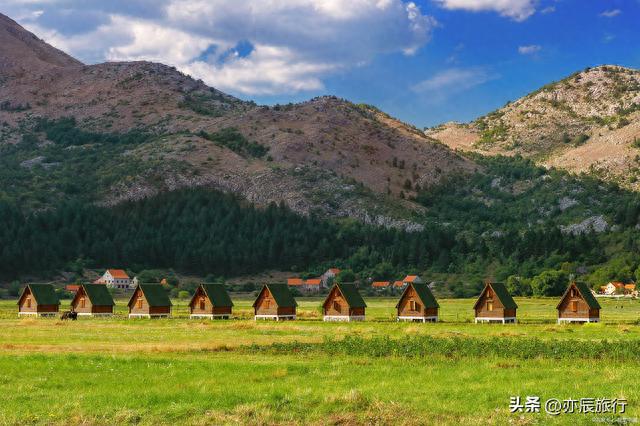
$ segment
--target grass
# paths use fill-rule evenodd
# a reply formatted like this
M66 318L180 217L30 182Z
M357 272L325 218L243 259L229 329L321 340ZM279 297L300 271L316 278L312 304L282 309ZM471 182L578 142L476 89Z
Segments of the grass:
M174 320L125 320L124 301L119 300L117 318L62 322L56 319L16 318L15 302L0 301L0 424L427 424L593 424L595 415L577 414L552 417L542 414L509 414L509 397L533 395L559 399L589 397L626 398L629 404L625 417L637 418L640 395L635 379L640 370L633 356L640 341L640 327L635 325L640 314L640 301L601 301L603 323L582 326L554 325L555 299L518 299L520 324L514 325L471 325L472 299L440 300L442 324L396 323L393 318L395 298L368 298L367 323L324 323L319 320L319 298L299 298L300 321L278 323L247 320L214 321L186 319L186 302L176 301ZM250 299L235 298L237 318L250 318Z

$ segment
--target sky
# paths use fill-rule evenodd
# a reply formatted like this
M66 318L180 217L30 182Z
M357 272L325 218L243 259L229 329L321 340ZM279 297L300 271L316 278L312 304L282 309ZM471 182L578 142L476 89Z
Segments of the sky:
M0 10L49 43L88 64L110 61L148 60L166 63L227 93L262 104L298 102L320 95L335 95L357 103L367 103L418 127L433 126L446 121L469 121L549 83L591 66L611 63L640 69L640 0L212 0L0 0Z

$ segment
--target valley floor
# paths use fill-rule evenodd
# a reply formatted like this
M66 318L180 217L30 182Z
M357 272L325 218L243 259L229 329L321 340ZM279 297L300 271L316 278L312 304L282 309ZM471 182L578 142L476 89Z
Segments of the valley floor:
M51 319L17 319L15 302L0 302L0 424L438 424L591 424L613 419L605 414L543 414L509 412L510 396L539 396L542 402L550 398L625 398L628 409L614 420L638 421L640 393L636 384L640 369L633 353L640 344L640 301L602 301L604 323L581 326L554 325L554 299L518 299L520 325L477 325L470 323L472 299L440 300L443 323L431 324L396 323L393 319L394 298L369 298L368 323L322 323L319 319L319 299L300 299L300 321L280 323L247 320L213 321L187 320L185 302L176 301L175 320L124 320L124 301L120 301L117 319L81 319L74 323ZM394 341L434 339L433 353L386 352L382 344L387 338ZM347 335L383 348L372 354L340 342ZM236 315L249 318L251 300L236 300ZM464 348L443 350L439 342L455 339ZM495 340L508 349L499 354L490 343ZM605 349L590 353L591 344Z

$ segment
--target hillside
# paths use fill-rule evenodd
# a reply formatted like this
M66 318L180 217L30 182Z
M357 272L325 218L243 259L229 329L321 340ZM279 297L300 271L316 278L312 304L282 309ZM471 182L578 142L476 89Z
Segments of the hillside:
M50 206L57 200L82 195L86 200L107 206L151 196L169 190L198 186L235 193L259 205L283 201L296 212L306 214L313 212L330 217L354 217L366 222L414 228L423 209L408 199L422 188L431 186L451 175L476 171L477 166L419 131L372 108L333 97L321 97L300 104L266 107L234 98L164 65L144 62L84 65L41 41L4 16L0 22L0 41L10 40L0 48L0 62L14 65L0 71L0 144L3 150L1 180L5 198L18 199L32 209ZM79 171L87 180L81 184L72 181Z
M542 165L558 167L574 172L593 172L605 179L616 182L633 189L640 189L640 164L637 157L640 152L636 144L640 137L640 71L617 66L599 66L576 73L558 82L547 85L526 96L468 124L449 123L429 130L425 133L453 148L487 154L520 155L531 158Z

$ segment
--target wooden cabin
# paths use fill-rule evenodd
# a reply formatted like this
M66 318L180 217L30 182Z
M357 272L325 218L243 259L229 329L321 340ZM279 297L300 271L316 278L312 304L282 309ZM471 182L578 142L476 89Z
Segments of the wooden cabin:
M81 316L112 316L115 303L108 289L105 285L93 284L84 284L79 285L74 297L71 302L71 309Z
M32 315L42 317L54 317L58 315L60 302L53 286L49 284L29 284L24 289L18 301L18 315Z
M139 284L134 291L128 303L129 311L129 318L167 318L171 316L172 309L172 305L167 292L161 284Z
M331 289L323 304L323 321L364 321L365 317L365 310L367 306L354 283L335 283Z
M481 293L474 306L475 314L475 322L491 322L512 323L516 323L516 315L517 305L503 283L487 283Z
M197 289L191 300L189 305L191 318L229 319L232 313L233 304L227 291L224 285L220 284L201 284Z
M265 284L253 304L255 316L254 319L291 320L296 320L296 314L297 304L287 284Z
M588 322L600 322L600 311L601 307L589 288L585 283L572 282L568 287L561 298L557 306L558 314L558 324L565 322L577 322L581 323Z
M409 283L402 294L396 306L397 312L397 321L438 322L438 317L439 305L429 287L427 283Z

